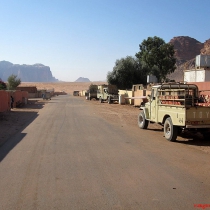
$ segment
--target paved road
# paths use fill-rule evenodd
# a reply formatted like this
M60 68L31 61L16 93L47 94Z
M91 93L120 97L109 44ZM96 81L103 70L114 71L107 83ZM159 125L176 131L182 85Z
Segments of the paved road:
M82 210L137 209L200 209L195 204L210 204L210 155L196 149L168 142L162 136L162 132L141 131L137 128L129 129L102 119L94 110L94 106L78 97L68 96L59 96L51 100L44 108L39 111L39 116L24 130L10 139L0 149L0 209L7 210L23 210L37 209L44 210L59 209Z

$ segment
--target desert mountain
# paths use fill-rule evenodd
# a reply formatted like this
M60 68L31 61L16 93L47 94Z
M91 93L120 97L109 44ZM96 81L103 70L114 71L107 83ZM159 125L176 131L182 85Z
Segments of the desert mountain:
M210 55L210 39L207 40L203 43L202 43L195 39L187 36L180 36L172 38L169 43L172 43L170 44L174 45L175 52L175 56L177 60L176 63L177 68L174 73L172 73L169 77L170 79L174 79L177 81L183 81L183 70L196 68L195 67L195 57L198 55Z
M88 78L80 77L74 82L90 82L90 80Z
M14 64L13 63L6 61L0 61L0 77L3 81L7 81L8 77L13 74L20 78L22 82L53 82L58 81L52 75L50 68L50 67L42 65L42 64L27 65L23 64L24 65Z

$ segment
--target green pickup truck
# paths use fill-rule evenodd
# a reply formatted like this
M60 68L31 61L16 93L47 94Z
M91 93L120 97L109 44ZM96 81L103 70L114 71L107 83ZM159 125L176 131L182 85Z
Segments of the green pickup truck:
M210 134L210 101L202 101L198 88L195 84L173 83L167 83L165 84L153 86L151 91L151 95L148 95L148 102L141 105L140 109L141 111L138 116L138 126L142 129L147 129L149 123L157 123L163 126L164 134L166 139L170 141L176 141L178 135L185 132L191 132L195 133L199 132L203 134L204 138L209 138Z
M97 98L101 103L105 101L109 103L110 104L114 102L118 102L119 100L118 90L117 86L113 85L99 85L98 88L97 94Z

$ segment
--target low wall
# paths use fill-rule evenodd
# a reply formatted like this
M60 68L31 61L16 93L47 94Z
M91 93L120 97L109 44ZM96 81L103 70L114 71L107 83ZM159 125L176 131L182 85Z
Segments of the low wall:
M206 82L200 82L186 83L189 84L194 84L198 86L199 91L205 90L209 90L209 91L208 91L204 93L210 95L210 87L210 81Z
M82 90L80 91L79 92L79 96L85 96L85 92L86 94L87 90Z
M0 90L0 112L2 112L9 111L10 109L10 93L6 91L2 90Z
M36 86L19 86L15 89L21 91L25 91L29 93L36 93L37 91L37 90Z
M28 92L26 91L18 91L20 90L12 91L8 91L0 90L0 112L2 112L9 111L11 108L11 96L13 97L14 101L13 106L14 108L18 106L18 105L27 104L28 96Z
M133 91L123 90L119 90L118 93L120 95L124 95L126 97L133 97ZM125 104L135 105L134 104L134 99L125 99Z
M36 93L28 93L28 98L41 98L42 97L40 92L40 96L38 91L37 93Z
M138 90L134 91L134 97L135 97L148 96L146 95L151 94L151 91L150 90L143 89L145 90ZM146 99L134 99L134 106L141 106L139 105L143 102L146 102L148 100Z
M10 95L12 95L14 99L13 107L15 108L21 105L26 104L27 104L28 99L29 97L29 93L26 91L21 91L17 90L15 91L10 91Z

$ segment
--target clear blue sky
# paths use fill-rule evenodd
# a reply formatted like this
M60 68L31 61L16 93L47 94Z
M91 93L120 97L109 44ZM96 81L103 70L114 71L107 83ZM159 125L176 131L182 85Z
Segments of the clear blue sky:
M116 60L128 56L135 56L135 53L139 51L139 45L145 39L149 37L157 36L168 42L175 36L188 36L203 42L210 38L210 0L0 0L0 61L4 60L9 61L15 64L27 64L32 65L36 63L41 63L50 67L53 75L60 80L73 82L79 77L86 77L93 81L98 81L105 80L108 71L112 71Z

